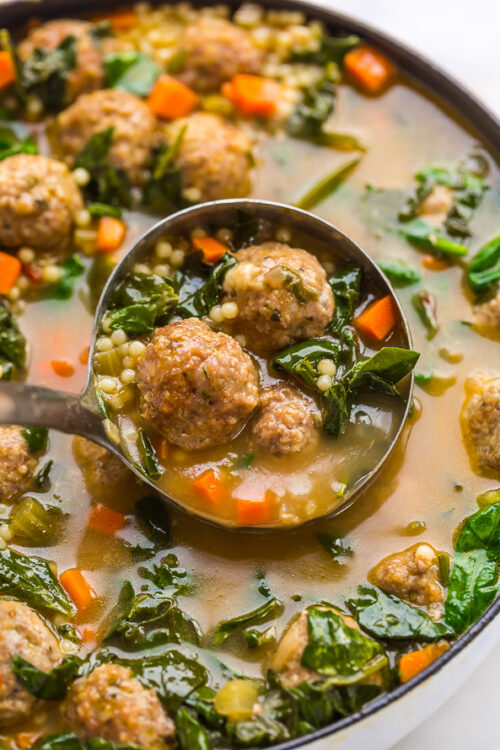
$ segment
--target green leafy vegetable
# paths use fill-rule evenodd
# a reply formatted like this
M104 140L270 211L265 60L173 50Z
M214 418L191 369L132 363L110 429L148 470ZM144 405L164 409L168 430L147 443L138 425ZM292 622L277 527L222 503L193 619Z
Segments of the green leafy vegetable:
M344 326L350 322L360 298L363 273L360 267L352 265L347 265L328 279L328 282L333 292L335 304L334 315L331 325L331 329L333 333L339 334Z
M346 625L342 617L329 609L321 609L312 606L308 611L308 641L302 653L301 665L329 677L333 684L348 684L356 682L378 671L387 664L387 658L379 644L353 628Z
M273 625L262 630L255 628L250 628L244 631L243 634L248 648L252 650L265 647L268 648L276 645L276 629Z
M159 68L150 57L140 52L132 51L108 53L104 60L107 81L110 88L126 91L141 97L148 96L160 72Z
M421 290L412 296L412 303L420 318L424 324L427 330L427 338L431 339L435 336L439 329L439 325L437 317L437 302L435 296L425 290Z
M164 278L155 274L135 273L130 275L120 284L112 298L111 305L113 309L107 313L107 319L109 326L113 329L122 329L131 334L137 334L152 331L157 320L165 315L174 308L178 301L178 296L171 285Z
M66 732L62 733L55 733L41 738L32 746L32 750L141 750L138 746L130 744L118 744L99 738L92 738L85 740L80 740L73 732Z
M53 460L49 460L35 476L33 482L34 486L39 490L43 491L49 488L50 482L50 473L53 466L54 462Z
M33 154L37 154L38 150L36 142L31 136L28 130L22 123L0 120L0 161L14 155L22 153Z
M372 390L384 392L390 395L394 394L393 387L413 370L420 356L418 352L397 347L383 347L369 358L360 360L355 365L344 377L350 390Z
M489 289L489 287L500 280L500 235L498 235L481 247L471 260L467 269L467 279L471 288L475 293L479 294Z
M87 206L87 210L93 218L98 218L106 216L111 216L115 218L121 218L122 214L122 210L118 206L114 206L107 204L99 202L94 202Z
M69 257L63 262L62 267L63 274L60 279L46 290L45 296L50 299L66 300L71 298L77 279L84 273L85 267L83 262L78 255L74 254Z
M130 187L128 178L124 170L113 167L109 160L109 154L113 140L114 128L110 127L93 135L75 159L75 168L84 168L89 172L91 179L85 187L85 194L88 199L111 205L121 205L130 208Z
M236 258L228 253L225 253L215 266L211 269L209 277L205 284L196 291L179 305L176 310L176 314L183 318L196 317L202 317L208 314L211 308L219 302L223 282L227 272L237 264Z
M0 592L9 595L18 597L31 605L51 610L69 616L75 615L75 607L62 588L55 577L48 563L39 557L21 555L10 549L2 549L0 553Z
M324 359L331 359L336 365L339 360L340 349L339 344L329 339L311 339L294 344L289 347L276 356L273 363L278 370L283 370L299 378L310 388L315 389L318 376L317 366L319 362Z
M148 495L137 501L135 505L135 512L140 525L145 532L147 536L164 549L171 546L172 541L171 537L170 518L164 502L158 497L154 495Z
M16 653L12 660L12 669L17 679L26 690L37 698L43 700L61 700L65 695L68 687L78 675L82 662L80 658L74 655L66 657L59 665L47 672L43 672Z
M421 279L421 275L417 270L400 260L381 260L377 262L381 269L389 279L393 286L407 286L419 282Z
M422 610L412 606L393 595L387 594L371 585L363 584L358 587L358 597L345 602L362 629L374 637L385 640L412 640L431 642L453 636L453 630L445 624L434 621Z
M15 322L11 311L0 301L0 358L1 374L0 379L8 380L15 374L17 370L21 371L25 369L26 355L26 340L18 328Z
M452 564L444 613L444 622L457 633L461 633L471 624L476 621L493 600L499 591L498 574L498 566L500 554L500 502L496 502L479 511L467 519L456 541L452 560Z
M315 137L321 134L324 123L329 118L333 111L336 95L335 85L339 80L338 67L334 64L327 64L323 75L319 81L304 90L303 97L290 117L285 124L286 131L294 137L307 138Z
M301 276L285 266L277 266L266 275L272 284L276 284L289 290L296 298L300 303L305 304L310 301L318 298L316 291L304 285Z
M28 446L29 451L33 453L46 448L48 439L48 429L44 427L32 427L20 429L21 434L24 438Z
M154 330L155 316L155 311L153 306L138 304L134 304L127 307L112 311L107 314L107 321L110 328L114 330L122 329L129 334L136 335Z
M138 446L140 455L142 460L142 464L133 464L150 479L155 481L161 478L163 472L157 458L156 453L150 440L145 431L141 428L139 428L138 435Z
M360 156L355 156L348 160L321 179L304 193L297 201L295 205L299 208L305 209L309 209L326 198L329 195L338 187L347 175L357 164L360 160Z
M440 230L425 221L421 219L416 218L404 224L400 224L398 229L399 233L411 242L437 252L448 255L460 257L467 255L468 251L466 246L448 239L443 234Z
M177 711L175 718L176 725L179 743L182 750L211 750L212 746L205 730L202 726L185 707L181 707Z
M320 543L330 556L335 563L342 564L343 560L348 557L352 557L353 553L352 547L347 543L343 537L329 533L323 532L316 535Z
M144 188L143 195L143 202L144 206L157 213L179 209L185 202L182 196L182 177L180 168L175 164L187 127L186 125L180 129L171 145L163 144L156 153L151 171L151 175Z
M215 631L214 638L216 645L222 645L230 635L248 625L260 623L271 617L276 616L282 609L282 604L272 593L265 577L261 571L257 571L257 589L260 594L266 598L264 604L249 612L219 623Z
M67 74L76 67L77 60L76 49L76 36L68 36L54 49L48 49L36 48L26 60L22 61L18 60L18 83L17 88L23 100L29 96L36 96L41 100L46 111L54 112L63 108L68 104L67 93Z
M329 62L340 64L347 52L356 47L361 43L360 37L354 34L336 37L328 36L322 36L317 50L312 52L299 50L292 48L292 59L302 62L324 65Z

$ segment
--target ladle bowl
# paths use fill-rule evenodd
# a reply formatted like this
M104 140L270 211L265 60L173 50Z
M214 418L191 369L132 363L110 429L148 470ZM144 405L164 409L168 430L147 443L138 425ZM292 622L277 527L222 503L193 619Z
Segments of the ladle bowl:
M306 211L284 204L260 200L232 199L201 204L179 211L158 222L141 236L115 267L108 280L97 306L89 351L86 385L82 393L76 396L63 392L25 383L0 381L0 424L46 427L87 438L112 452L144 483L149 484L168 504L217 525L229 525L222 518L219 522L183 505L180 501L166 493L134 466L117 443L110 436L109 425L103 415L96 389L96 378L94 370L94 355L96 338L116 288L137 264L146 258L157 240L166 235L186 234L195 227L208 224L215 229L234 225L243 211L273 225L284 226L319 245L331 249L332 260L340 265L351 263L361 267L365 278L382 294L392 296L397 318L395 330L398 346L411 349L411 336L404 313L388 280L372 259L349 237L330 223ZM346 492L342 502L325 515L333 515L351 505L359 494L374 480L391 453L401 433L411 405L414 378L412 374L404 380L401 390L405 405L386 451L370 470ZM251 531L280 528L251 526ZM249 531L248 527L231 526L230 528Z

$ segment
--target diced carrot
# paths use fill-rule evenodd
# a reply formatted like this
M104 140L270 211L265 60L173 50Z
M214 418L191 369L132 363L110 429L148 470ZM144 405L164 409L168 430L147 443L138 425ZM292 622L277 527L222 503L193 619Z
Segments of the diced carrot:
M436 271L440 271L448 269L450 266L449 262L446 259L437 257L429 254L424 256L422 260L422 266L429 270Z
M280 89L279 84L271 79L259 76L246 74L237 74L231 81L223 85L222 90L223 95L235 104L241 113L248 116L253 116L270 117L275 113Z
M96 629L88 626L82 626L84 627L78 628L78 632L81 638L83 643L87 645L91 643L95 643L97 639L97 633Z
M83 610L87 608L98 595L86 580L80 569L75 568L69 569L62 573L59 578L61 584L71 598L78 610Z
M39 267L33 264L22 264L22 270L23 274L33 283L36 284L40 283L42 278L41 273Z
M184 84L171 76L167 74L162 74L157 79L147 99L147 103L151 111L160 118L170 120L186 116L192 112L197 105L199 100L198 96L194 91Z
M224 501L226 497L226 489L224 484L214 470L209 469L193 480L192 485L193 490L203 499L213 506L220 506Z
M394 327L396 323L396 314L391 296L389 295L374 302L359 315L354 321L355 326L362 332L380 341L384 339Z
M88 361L89 353L89 347L87 346L82 350L78 356L79 362L83 365L87 365Z
M442 655L449 647L449 643L442 643L434 644L427 646L420 650L413 651L403 655L399 662L399 669L400 679L402 683L407 682L426 668Z
M21 272L21 263L17 257L0 251L0 294L8 294L14 286Z
M93 17L93 22L109 21L113 30L116 31L125 31L136 26L138 19L137 14L131 9L124 9L106 14L99 14Z
M42 735L38 732L20 732L15 735L15 744L18 750L29 750L36 742Z
M344 67L347 73L354 83L365 93L374 94L381 92L395 74L396 70L392 62L378 51L366 45L361 45L350 51L346 54L343 60Z
M272 514L272 508L274 501L274 493L267 491L263 497L236 498L236 513L237 523L243 526L258 525L267 523L271 520Z
M14 63L10 54L8 51L0 51L0 89L5 88L15 82L16 78L16 72Z
M193 240L193 245L194 249L202 251L204 260L208 263L214 263L220 259L228 249L226 245L211 237L195 237Z
M113 536L124 527L127 521L126 516L99 503L92 505L87 518L87 527L92 530L109 536Z
M126 231L126 225L120 220L114 217L108 216L102 216L99 220L96 243L96 251L106 253L111 252L119 248L124 238Z
M60 377L71 377L74 373L75 369L73 365L69 361L65 360L52 360L51 363L52 370Z

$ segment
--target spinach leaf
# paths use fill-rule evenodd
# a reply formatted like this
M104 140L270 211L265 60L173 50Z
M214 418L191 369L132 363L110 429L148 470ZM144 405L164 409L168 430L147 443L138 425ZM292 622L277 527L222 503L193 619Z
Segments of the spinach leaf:
M37 154L38 150L36 142L31 136L28 130L23 124L16 122L11 122L4 120L0 120L0 161L14 155L22 153L33 154Z
M137 501L135 505L135 512L138 520L141 527L149 538L163 548L168 548L172 544L170 517L164 502L154 495L148 495Z
M498 565L500 554L500 501L478 511L467 519L456 541L455 545L444 613L444 620L447 625L453 628L456 633L461 633L471 624L476 621L493 600L499 591L498 574Z
M211 750L212 746L205 730L202 726L185 707L181 707L176 711L175 720L179 744L182 750Z
M26 340L16 325L11 311L0 301L0 364L2 367L2 372L1 379L10 379L16 370L24 371L26 358Z
M342 617L331 610L327 610L311 607L308 611L308 641L303 651L301 659L301 665L329 677L333 684L347 684L356 682L379 670L387 664L387 659L380 644L351 627L347 626Z
M206 685L202 685L191 693L186 699L184 704L193 709L211 728L221 729L225 723L224 717L217 713L214 707L214 702L216 694L214 690Z
M41 738L32 746L32 750L140 750L139 746L130 744L117 744L110 741L99 738L90 738L86 740L80 740L73 732L65 732L63 733L55 733Z
M349 418L351 409L350 395L343 381L339 381L334 383L323 395L323 404L322 425L324 430L333 437L338 437L342 432L345 422Z
M185 202L182 197L182 177L180 168L174 164L178 154L188 125L184 125L180 130L173 142L169 145L163 144L156 153L151 171L151 175L144 188L142 199L144 206L157 213L179 209Z
M121 205L129 208L131 203L129 178L122 169L116 168L109 162L109 154L113 140L114 128L110 127L93 135L75 159L75 168L85 168L89 173L91 178L85 189L86 197L90 200L112 205Z
M298 712L300 717L299 734L307 734L333 722L338 717L347 716L360 710L364 704L372 700L382 692L383 688L379 685L363 684L342 685L332 688L328 680L321 683L312 684L305 681L288 691L297 703Z
M2 549L0 553L0 592L6 594L18 597L31 605L51 610L69 616L74 615L76 611L75 607L62 588L55 577L48 563L43 559L32 556L26 556L9 549Z
M50 459L35 476L33 482L34 485L38 490L43 491L49 488L50 484L50 474L54 461Z
M420 318L424 324L427 330L427 338L430 339L434 338L439 329L439 325L437 317L437 302L434 295L425 290L421 290L412 296L412 303Z
M356 47L361 43L360 36L353 34L341 37L322 36L318 49L313 52L305 52L292 48L291 56L293 60L320 65L324 65L329 62L340 64L347 52Z
M295 203L297 207L307 210L323 200L335 190L343 181L347 175L357 164L360 160L360 156L355 156L334 169L334 170L318 180L314 185L306 190Z
M422 279L420 273L415 269L401 260L378 260L378 265L388 278L393 286L407 286L418 282Z
M69 257L63 262L62 267L63 274L60 279L46 290L45 296L50 299L66 300L71 298L77 278L82 275L85 269L84 264L78 255L74 254Z
M87 209L90 215L94 218L98 218L106 216L111 216L115 218L121 218L122 214L122 211L120 207L107 204L100 202L95 202L88 205Z
M346 601L347 606L362 629L376 638L387 640L412 640L431 642L453 636L453 630L444 623L435 622L422 610L412 606L395 596L386 593L368 584L358 586L358 597Z
M28 428L22 428L20 431L26 442L30 453L33 453L46 448L48 439L48 429L44 427L32 427Z
M134 464L146 477L154 481L155 481L161 478L163 472L157 459L156 453L148 436L142 428L139 428L138 433L138 447L142 462Z
M221 259L211 270L209 277L205 284L201 287L176 308L176 312L181 318L198 317L202 317L208 314L211 308L219 302L224 278L227 272L237 264L236 258L228 253L225 253Z
M257 571L257 590L262 596L266 597L266 601L262 605L251 611L241 615L219 623L215 631L214 638L216 645L222 645L231 634L247 625L260 623L266 620L270 617L274 617L278 615L282 609L282 603L273 595L265 577L261 571Z
M320 80L304 90L303 97L285 124L286 131L294 137L303 138L313 138L321 135L324 124L333 112L336 95L336 84L339 79L338 67L331 63L326 65L324 73Z
M299 378L310 388L315 389L318 375L317 368L317 364L324 359L331 359L336 365L339 361L340 348L339 344L329 339L311 339L292 345L276 356L273 362L274 367L279 370L283 370Z
M285 266L277 266L271 271L267 275L272 284L276 283L279 286L288 289L296 298L298 302L305 304L312 300L317 300L318 296L316 291L306 286L299 274Z
M343 563L343 558L351 557L354 555L352 548L345 540L342 536L336 535L324 532L316 534L318 540L323 547L328 552L334 563L341 564Z
M467 279L472 290L478 294L483 292L496 282L500 281L500 234L481 247L471 260L467 268Z
M99 44L102 39L114 36L113 28L111 23L108 19L104 19L106 20L99 21L93 24L87 33Z
M66 657L59 665L47 672L43 672L16 653L12 660L12 669L17 679L26 690L37 698L43 700L61 700L65 695L68 687L78 675L82 662L80 658L74 655Z
M362 390L366 389L385 392L394 395L394 386L412 371L421 355L417 352L397 347L383 347L368 359L358 361L354 366L344 377L350 390Z
M76 44L76 36L67 36L55 49L48 49L36 48L26 60L19 62L19 76L18 81L19 87L22 91L22 97L35 96L41 100L46 111L55 112L67 106L67 73L75 68L77 63Z
M333 293L335 305L334 316L330 327L333 333L339 334L343 327L350 322L353 316L355 308L359 301L361 293L361 286L363 273L360 267L352 265L347 265L338 272L328 279L328 281Z
M262 630L255 628L250 628L242 632L245 639L247 647L253 650L264 647L268 648L276 645L276 629L273 625Z
M159 68L150 57L140 52L132 51L108 53L104 59L105 71L109 88L126 91L141 97L148 96L160 72Z
M112 297L112 308L119 308L126 307L130 305L142 305L149 304L154 306L155 318L160 317L165 314L177 304L178 298L171 285L162 277L153 273L133 273L128 276L118 287Z
M154 305L134 304L123 308L109 312L106 319L110 328L114 330L123 329L126 333L136 335L154 330L155 314Z
M468 250L465 245L452 241L445 237L441 231L432 225L421 219L416 218L404 224L400 224L397 232L413 243L428 249L444 254L458 257L467 255Z

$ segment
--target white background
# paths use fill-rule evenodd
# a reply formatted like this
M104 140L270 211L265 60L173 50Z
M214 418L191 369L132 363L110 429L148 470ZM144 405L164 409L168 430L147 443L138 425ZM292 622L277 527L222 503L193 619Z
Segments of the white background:
M365 21L394 36L430 58L464 84L500 115L500 0L418 0L414 3L407 0L316 0L317 4L322 4ZM395 746L393 750L488 750L500 749L500 643L491 655L464 687L421 727Z

